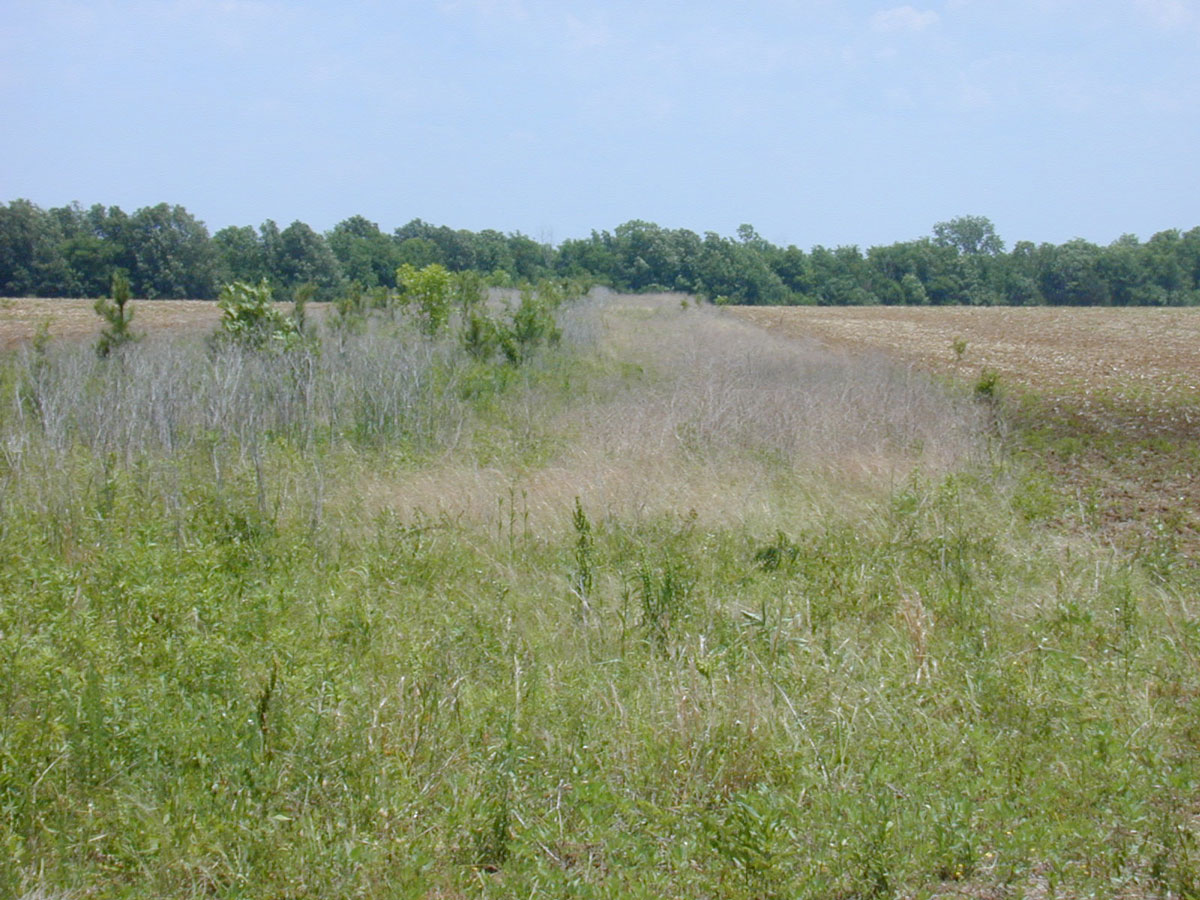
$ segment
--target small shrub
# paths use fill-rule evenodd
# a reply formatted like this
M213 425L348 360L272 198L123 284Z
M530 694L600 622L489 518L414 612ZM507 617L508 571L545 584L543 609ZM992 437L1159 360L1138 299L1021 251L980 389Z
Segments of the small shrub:
M561 332L554 319L553 310L559 301L558 293L549 287L536 290L528 286L521 290L521 302L512 315L510 321L499 328L499 345L506 359L514 365L519 365L527 360L538 347L544 344L555 344L561 339Z
M997 398L999 387L999 373L994 370L985 368L981 372L974 388L974 393L977 398L988 400L993 400Z
M489 361L494 355L499 345L500 337L496 324L487 314L477 309L471 309L465 316L465 320L460 336L462 346L471 357L479 361Z
M415 310L421 332L432 337L440 333L448 322L451 309L452 281L451 273L439 264L432 264L418 269L408 262L397 268L397 281L402 289L401 302Z
M218 337L254 349L291 349L300 343L302 336L296 319L288 317L274 305L270 286L265 279L257 285L237 282L225 285L217 302L222 311L222 318Z

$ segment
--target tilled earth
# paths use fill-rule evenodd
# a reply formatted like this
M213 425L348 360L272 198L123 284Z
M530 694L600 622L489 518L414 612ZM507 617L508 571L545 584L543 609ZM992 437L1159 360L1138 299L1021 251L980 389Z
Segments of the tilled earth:
M0 349L9 349L32 340L43 328L51 339L61 338L83 340L98 337L103 323L94 310L94 300L72 299L12 298L0 300ZM132 300L126 308L133 311L132 327L136 333L154 333L166 331L209 330L215 328L222 313L214 301L164 300L154 301Z
M768 330L811 339L852 352L882 352L935 373L978 384L985 373L994 374L1007 419L1014 424L1019 444L1037 451L1060 482L1075 494L1092 519L1124 544L1143 549L1172 542L1189 557L1200 551L1200 309L1109 308L741 307L731 312Z

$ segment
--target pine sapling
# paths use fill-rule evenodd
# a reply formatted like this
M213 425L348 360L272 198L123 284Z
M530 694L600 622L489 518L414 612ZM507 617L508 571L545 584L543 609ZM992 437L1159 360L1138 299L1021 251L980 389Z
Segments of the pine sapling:
M102 358L106 358L114 351L126 344L134 342L140 338L130 328L133 315L132 309L126 309L130 298L130 287L128 279L122 271L113 272L111 283L111 298L99 298L94 305L94 310L107 324L102 330L96 346L96 353Z

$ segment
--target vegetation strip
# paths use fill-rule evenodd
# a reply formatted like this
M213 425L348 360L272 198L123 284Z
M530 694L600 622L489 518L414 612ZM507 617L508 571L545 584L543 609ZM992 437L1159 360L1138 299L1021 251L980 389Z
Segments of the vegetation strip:
M251 283L230 294L219 338L154 334L109 350L43 339L3 356L0 384L0 894L19 898L592 896L597 897L1192 896L1200 887L1196 832L1200 677L1195 578L1165 539L1154 553L1126 554L1087 529L1062 529L1063 503L1034 456L1009 455L991 402L883 358L863 359L773 335L680 296L592 296L567 303L556 285L441 307L440 298L345 306L319 320L274 315Z

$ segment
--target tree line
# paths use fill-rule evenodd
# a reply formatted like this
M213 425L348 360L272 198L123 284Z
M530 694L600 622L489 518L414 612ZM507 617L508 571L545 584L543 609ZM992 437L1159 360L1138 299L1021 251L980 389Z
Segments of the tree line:
M1200 228L1163 230L1145 241L1126 234L1106 246L1079 239L1061 244L1018 242L1009 250L986 216L962 216L934 224L931 235L883 246L780 247L762 238L750 224L741 226L734 237L667 228L640 219L553 246L517 232L455 230L416 219L388 233L362 216L352 216L322 234L299 220L282 229L271 219L258 226L228 226L213 234L181 205L160 204L128 213L115 206L41 208L26 199L0 204L0 296L101 297L108 295L114 271L123 274L136 297L215 299L225 283L267 283L280 298L302 289L315 300L333 300L352 292L395 289L400 268L437 265L453 272L475 271L502 285L559 277L588 279L625 291L684 290L720 302L753 304L892 305L1200 305Z

